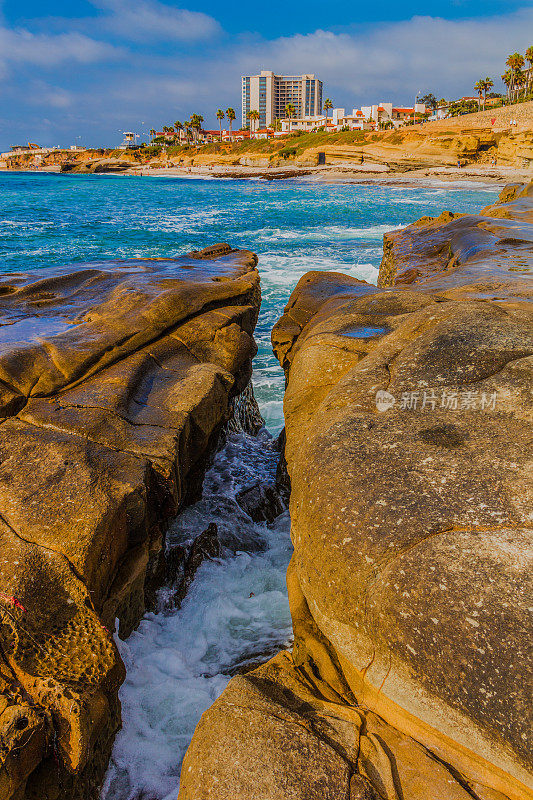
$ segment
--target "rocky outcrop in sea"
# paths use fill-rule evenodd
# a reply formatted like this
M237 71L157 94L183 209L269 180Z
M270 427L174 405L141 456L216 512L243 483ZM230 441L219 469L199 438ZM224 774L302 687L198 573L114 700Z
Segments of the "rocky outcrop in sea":
M166 527L178 509L197 499L205 469L219 436L251 374L251 360L257 349L252 336L261 300L255 254L220 245L176 259L148 259L88 264L58 270L1 276L0 283L0 703L0 796L3 800L97 798L120 719L118 692L125 671L112 636L117 618L123 638L138 624L168 564L161 564ZM193 574L201 555L200 544L185 565ZM211 547L204 536L204 550Z
M235 676L198 725L182 768L180 800L520 800L533 797L531 766L531 491L530 459L533 346L531 267L533 260L533 184L509 188L498 203L475 216L444 213L387 235L378 287L333 272L310 272L301 279L272 335L274 349L287 374L285 454L291 486L290 506L294 555L287 575L295 644L252 672Z

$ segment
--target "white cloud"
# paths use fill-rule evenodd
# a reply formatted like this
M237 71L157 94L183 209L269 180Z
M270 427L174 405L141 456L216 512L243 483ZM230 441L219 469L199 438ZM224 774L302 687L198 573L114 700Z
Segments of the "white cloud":
M372 101L411 102L417 90L451 98L473 93L473 84L481 77L491 76L497 89L502 88L499 78L505 68L505 59L510 52L523 51L530 43L530 33L533 28L533 8L525 8L511 14L480 19L450 20L431 17L415 17L406 21L353 28L341 33L319 30L307 35L297 35L270 40L248 35L233 40L229 47L226 40L219 46L175 60L158 59L156 76L148 58L140 68L143 76L149 75L154 91L150 93L150 108L160 107L157 119L171 118L175 107L180 118L194 111L201 112L210 126L216 125L213 116L216 108L232 105L238 110L240 103L240 76L267 69L291 74L314 71L324 82L325 96L331 96L334 103L350 108Z
M147 119L151 113L155 125L187 117L193 112L201 112L210 128L216 125L214 114L217 108L233 105L238 113L240 105L240 75L267 69L290 73L315 72L325 83L325 96L330 95L334 103L350 108L372 101L409 102L418 90L450 98L472 93L474 81L486 75L493 76L496 87L508 53L529 46L529 33L533 28L533 9L528 8L509 15L478 20L449 21L440 18L418 17L402 22L377 25L363 30L355 28L343 33L318 30L313 33L269 40L248 36L221 45L177 60L157 58L157 68L153 59L148 56L139 63L139 78L129 85L120 79L109 87L108 105L132 115L138 107L140 118Z
M240 63L258 66L257 53L261 54L261 67L290 72L314 72L324 81L327 94L335 90L353 96L354 103L362 98L395 99L400 95L409 97L419 89L446 95L471 93L473 82L486 75L498 78L504 70L505 59L510 52L523 50L529 45L533 28L533 8L529 7L505 16L451 21L432 17L415 17L407 21L385 24L338 34L323 30L307 35L297 35L244 47L239 55Z
M78 33L67 33L55 35L41 34L36 34L24 29L17 29L11 30L0 26L0 64L5 64L9 62L19 64L24 63L44 67L52 67L70 61L86 64L115 59L120 55L120 50L109 43L96 41L85 35Z
M48 84L40 79L32 82L29 93L29 98L32 104L46 106L53 109L59 109L64 110L72 106L75 101L75 96L71 93L58 86Z
M93 4L98 8L111 12L105 19L105 27L112 32L131 41L172 41L191 42L209 39L221 31L219 24L214 18L203 13L169 6L156 0L93 0Z

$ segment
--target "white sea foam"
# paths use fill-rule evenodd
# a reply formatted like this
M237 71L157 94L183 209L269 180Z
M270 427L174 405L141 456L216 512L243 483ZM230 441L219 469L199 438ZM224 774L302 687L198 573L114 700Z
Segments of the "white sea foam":
M272 480L277 457L270 438L265 433L256 439L245 435L232 435L206 475L203 499L178 517L168 535L171 543L183 543L195 537L211 522L217 522L222 541L226 543L220 559L203 562L180 609L147 614L136 631L124 642L116 640L127 669L127 678L120 691L124 727L116 740L101 800L176 800L182 760L200 716L223 691L233 670L246 661L273 653L290 642L291 630L285 580L285 574L291 552L288 513L282 514L271 526L255 524L235 503L235 494L239 489L258 480Z
M376 283L379 270L380 257L376 258L377 265L368 261L358 262L356 252L353 253L354 260L342 259L333 255L329 256L320 251L289 254L279 254L268 253L261 258L259 266L261 276L265 279L266 284L264 290L265 296L271 296L271 293L290 287L294 288L300 277L308 271L317 270L334 271L341 272L371 283Z
M147 214L145 221L145 229L151 231L185 232L192 230L196 230L205 226L213 223L224 217L224 212L218 209L200 209L192 207L187 208L182 206L174 212L160 213L156 215Z
M281 228L263 228L256 230L251 230L247 232L252 241L267 242L274 242L296 240L323 242L334 242L338 240L346 241L353 239L381 239L384 233L404 226L390 223L364 227L333 225L326 226L320 225L313 227L285 229Z

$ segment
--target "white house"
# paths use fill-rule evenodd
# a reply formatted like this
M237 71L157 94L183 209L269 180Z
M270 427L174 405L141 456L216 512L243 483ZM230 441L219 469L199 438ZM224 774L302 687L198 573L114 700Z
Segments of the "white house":
M370 118L365 117L362 111L354 108L352 114L347 115L344 108L334 108L330 117L324 114L289 120L285 119L281 121L282 132L285 133L298 130L306 132L316 131L322 128L330 132L337 132L343 129L347 129L354 130L358 129L365 130L371 130L372 126Z
M337 132L343 129L356 130L370 130L377 129L380 125L390 123L394 128L398 128L413 120L416 115L422 115L426 113L426 104L418 103L413 107L405 107L395 106L390 102L381 102L381 103L368 106L363 106L359 109L353 109L351 114L346 114L345 108L334 108L328 117L324 114L293 119L285 119L281 120L282 133L299 130L309 132L323 128L330 132Z
M376 125L391 123L394 128L400 127L409 122L412 122L416 115L424 115L426 112L426 106L422 103L417 103L412 107L393 106L391 102L382 101L381 103L370 106L363 106L361 110L365 116L371 118Z

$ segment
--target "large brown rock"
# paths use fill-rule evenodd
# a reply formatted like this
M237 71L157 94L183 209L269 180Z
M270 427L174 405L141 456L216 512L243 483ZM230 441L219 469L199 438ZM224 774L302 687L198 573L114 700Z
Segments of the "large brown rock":
M109 173L119 173L131 168L134 163L130 160L111 158L98 158L89 160L82 162L77 161L62 163L60 171L63 173L88 174Z
M261 300L255 255L222 245L173 260L137 260L84 266L79 269L11 275L0 278L0 681L0 796L2 800L96 798L120 715L117 693L125 672L110 633L119 618L121 635L127 635L143 615L145 592L156 574L166 523L179 507L197 493L204 465L233 399L248 383L255 346L252 334Z
M265 667L233 681L199 725L183 766L180 800L232 800L331 797L395 800L522 800L533 797L531 774L531 427L533 360L533 319L530 274L533 257L533 226L526 221L532 204L531 188L510 193L496 215L471 216L444 214L386 236L379 288L336 273L309 273L301 279L273 333L273 345L289 379L285 398L286 456L292 489L290 505L294 556L287 576L295 640L292 652L279 655ZM326 770L331 781L315 791L313 777ZM299 725L315 742L289 733ZM278 704L266 706L257 688ZM238 754L231 767L225 763L227 752ZM325 760L315 767L314 747ZM331 717L345 720L341 731Z

